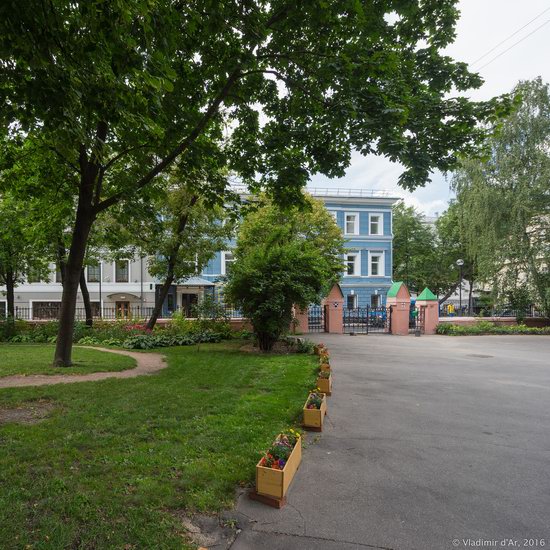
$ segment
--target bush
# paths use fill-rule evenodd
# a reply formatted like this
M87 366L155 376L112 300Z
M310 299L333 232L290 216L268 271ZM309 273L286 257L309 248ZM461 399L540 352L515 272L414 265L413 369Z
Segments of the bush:
M488 321L481 321L473 325L457 325L446 323L439 324L437 328L437 334L450 335L456 336L463 335L471 335L498 334L502 335L511 334L550 335L550 327L528 327L522 324L514 325L495 325Z
M129 349L149 349L174 346L181 346L192 345L200 343L215 343L220 341L224 338L219 333L215 333L211 331L205 331L200 333L185 335L155 334L151 334L133 335L126 339L122 344L123 347Z

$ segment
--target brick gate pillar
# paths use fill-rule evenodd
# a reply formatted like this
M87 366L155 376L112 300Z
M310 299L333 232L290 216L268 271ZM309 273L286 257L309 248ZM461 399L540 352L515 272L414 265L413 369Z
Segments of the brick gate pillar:
M424 334L435 334L439 320L439 310L437 297L426 287L416 299L416 308L423 308L423 330Z
M388 292L386 302L387 307L391 307L391 334L400 335L408 335L409 331L410 301L410 294L406 286L402 281L393 283Z
M343 322L343 309L344 297L340 287L337 283L331 290L328 296L324 299L322 303L324 307L325 321L325 332L342 334L344 329Z
M300 333L304 334L309 332L308 313L308 309L301 309L296 306L294 308L294 317L295 321L292 325L292 333Z

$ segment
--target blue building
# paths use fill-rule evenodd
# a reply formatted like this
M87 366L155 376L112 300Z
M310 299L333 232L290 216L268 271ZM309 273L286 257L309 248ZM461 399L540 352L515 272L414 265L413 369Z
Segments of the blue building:
M355 189L327 189L311 188L307 191L314 197L324 201L327 209L334 217L346 240L346 252L343 259L345 268L340 285L345 297L345 307L352 308L368 306L376 307L385 305L387 291L392 283L392 206L400 199L382 191ZM201 275L202 281L218 286L226 275L230 264L234 260L230 244L227 250L219 252L209 263ZM207 290L214 291L214 285Z

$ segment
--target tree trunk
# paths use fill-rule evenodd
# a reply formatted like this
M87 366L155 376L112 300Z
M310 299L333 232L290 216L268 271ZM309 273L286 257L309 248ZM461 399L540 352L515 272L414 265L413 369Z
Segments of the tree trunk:
M65 269L65 278L63 289L59 325L54 361L54 366L59 367L71 366L72 362L72 344L74 329L77 291L79 286L88 239L94 218L92 203L92 186L81 180L81 187L71 245Z
M147 323L146 328L152 331L161 313L164 302L167 296L174 279L173 275L169 275L163 284L157 296L154 308L152 314Z
M15 308L14 304L15 300L15 295L14 291L15 287L15 277L13 271L10 269L8 269L6 275L6 296L7 302L6 321L6 331L5 335L8 339L15 334Z
M84 267L81 271L80 280L80 287L83 299L85 309L86 323L87 327L93 327L93 314L92 309L89 292L87 286Z
M473 307L473 291L474 281L475 280L471 279L467 282L469 282L469 286L468 307L468 313L471 317L472 313Z
M14 307L15 299L15 295L14 291L15 287L15 279L13 271L10 269L8 269L6 275L6 288L7 310L7 317L9 321L13 322L15 315L15 305Z
M148 321L146 327L149 331L153 329L161 313L164 302L175 277L175 272L176 260L182 244L181 239L189 218L189 210L197 203L198 196L194 195L191 199L187 211L180 216L175 234L176 240L168 257L168 263L167 276L161 288L156 300L154 309L151 316Z
M447 299L448 300L451 295L455 292L459 285L458 281L457 283L455 283L439 301L439 303L440 305L444 303Z

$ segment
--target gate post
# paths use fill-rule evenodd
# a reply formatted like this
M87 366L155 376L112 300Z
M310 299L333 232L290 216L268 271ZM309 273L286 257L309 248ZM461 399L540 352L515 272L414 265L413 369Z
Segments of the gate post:
M400 335L408 335L409 331L410 301L410 294L406 285L402 282L394 282L387 293L386 305L391 308L391 334Z
M295 322L292 323L292 331L295 335L296 332L304 334L309 332L308 309L301 309L294 305L294 316Z
M438 300L436 296L426 287L416 299L416 308L423 308L423 334L435 334L439 321Z
M342 334L344 329L343 322L343 309L344 297L340 287L337 283L336 285L334 285L329 294L323 301L325 316L325 332Z

